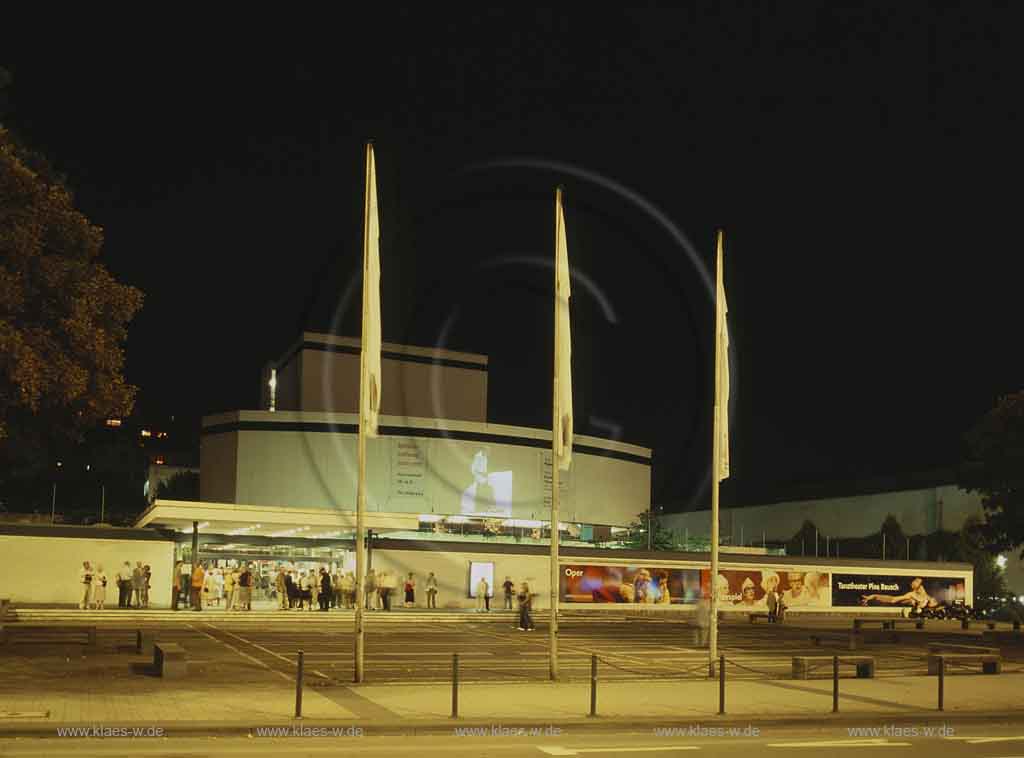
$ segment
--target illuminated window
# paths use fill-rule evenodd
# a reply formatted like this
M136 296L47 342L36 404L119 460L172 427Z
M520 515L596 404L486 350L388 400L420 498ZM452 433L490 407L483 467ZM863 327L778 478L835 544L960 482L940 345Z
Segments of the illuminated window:
M107 419L105 423L109 427L120 427L122 424L122 419L112 418L111 419Z
M143 429L140 433L141 438L142 437L146 437L147 438L152 436L152 435L151 431L147 429Z
M155 464L158 465L162 465L166 462L163 456L157 456L155 460Z

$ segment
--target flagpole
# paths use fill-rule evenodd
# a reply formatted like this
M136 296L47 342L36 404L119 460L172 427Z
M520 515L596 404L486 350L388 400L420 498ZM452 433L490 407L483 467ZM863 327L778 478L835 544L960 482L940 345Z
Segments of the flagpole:
M716 663L718 658L718 604L717 579L719 572L719 495L721 448L721 419L720 396L722 369L721 341L720 337L723 326L722 304L720 300L723 289L722 256L723 232L719 229L717 237L716 273L715 365L713 427L712 495L710 552L711 557L709 589L710 593L709 664L709 676L714 676Z
M360 344L360 394L357 451L357 489L355 546L356 560L356 600L354 618L354 683L363 683L365 674L364 665L365 644L364 625L365 578L366 570L365 530L366 485L365 463L366 453L365 406L364 395L367 391L368 377L366 367L366 309L364 304L363 313L362 337ZM368 143L366 150L366 173L364 203L364 223L363 300L365 305L366 295L366 258L369 245L371 180L372 143Z
M560 225L564 223L562 211L562 195L561 188L556 188L556 208L555 249L556 253L555 272L554 354L553 407L551 485L551 511L550 584L549 663L551 681L557 681L559 672L558 661L558 633L559 573L558 563L559 549L559 504L560 496L559 455L561 431L561 416L558 379L559 375L560 315L559 310L561 303L558 288L558 262L557 258L560 241Z

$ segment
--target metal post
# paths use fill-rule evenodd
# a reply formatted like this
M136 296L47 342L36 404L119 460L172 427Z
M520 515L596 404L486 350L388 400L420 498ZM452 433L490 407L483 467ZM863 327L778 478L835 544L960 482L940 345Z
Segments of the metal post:
M762 533L762 548L766 550L766 533L764 530Z
M53 488L51 507L51 524L55 524L55 505L57 484L54 481Z
M938 711L944 711L944 681L945 661L944 656L940 654L938 657L939 661L938 678Z
M826 534L826 556L827 558L830 554L830 536Z
M191 577L194 573L196 568L199 564L198 551L199 537L198 533L199 521L193 521L192 543L191 562L191 570L188 582L188 596L190 600L190 606L192 597L191 586Z
M459 675L458 658L458 654L454 652L452 662L452 701L451 718L458 718L458 679Z
M833 704L832 713L838 713L839 709L839 660L838 656L833 656Z
M137 630L136 646L136 650L137 654L141 655L143 651L143 641L142 634L141 630Z
M819 533L817 529L815 529L815 556L818 557L819 553Z
M910 537L907 537L906 540L907 545L906 550L906 559L909 560L911 555L910 550Z
M719 715L725 715L725 656L723 653L720 657L719 662Z
M597 655L592 653L591 664L591 680L590 703L590 717L596 717L597 699Z
M882 533L882 553L881 557L884 562L885 559L886 539L884 531Z
M740 534L740 546L744 546L745 544L744 533L744 528L742 524L741 523Z
M295 718L302 719L302 696L304 673L303 675L304 665L304 651L298 650L297 672L296 685Z

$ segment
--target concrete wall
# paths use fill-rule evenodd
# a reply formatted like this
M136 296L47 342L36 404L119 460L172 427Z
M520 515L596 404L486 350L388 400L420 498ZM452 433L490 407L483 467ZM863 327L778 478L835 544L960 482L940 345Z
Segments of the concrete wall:
M496 588L492 588L492 607L502 608L504 591L499 588L507 574L518 587L521 581L528 582L533 598L534 608L550 608L550 586L547 557L493 553L462 553L431 551L413 551L377 549L373 551L372 563L374 570L388 569L396 572L399 578L399 594L402 594L401 583L410 570L414 573L417 585L416 593L417 605L426 606L425 582L429 572L434 572L439 584L437 603L438 608L475 608L476 600L468 596L469 582L469 565L471 561L493 562Z
M118 569L127 559L134 567L136 560L150 565L152 573L150 596L151 608L165 608L170 606L174 549L174 543L169 541L53 537L0 534L0 552L4 557L4 569L0 574L0 597L10 598L13 603L77 604L80 599L79 571L84 560L89 560L95 568L101 564L108 577L106 606L116 608L118 599L115 576Z
M355 509L357 469L355 415L241 412L207 419L201 445L202 501L287 507ZM464 506L463 493L474 481L471 467L477 452L486 450L490 473L511 472L510 517L543 520L550 507L550 432L505 426L423 420L410 421L386 416L381 424L406 423L410 436L388 435L367 441L368 510L403 513L471 514ZM576 444L627 453L646 462L575 452L571 471L562 477L562 521L625 526L649 507L650 479L649 451L638 447L580 436Z

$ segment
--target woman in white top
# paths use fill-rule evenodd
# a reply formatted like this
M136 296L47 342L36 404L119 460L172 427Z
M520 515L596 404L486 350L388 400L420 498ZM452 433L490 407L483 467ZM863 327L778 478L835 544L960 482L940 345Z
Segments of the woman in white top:
M93 603L95 608L100 610L104 609L107 581L107 577L102 565L98 565L96 570L93 575Z

